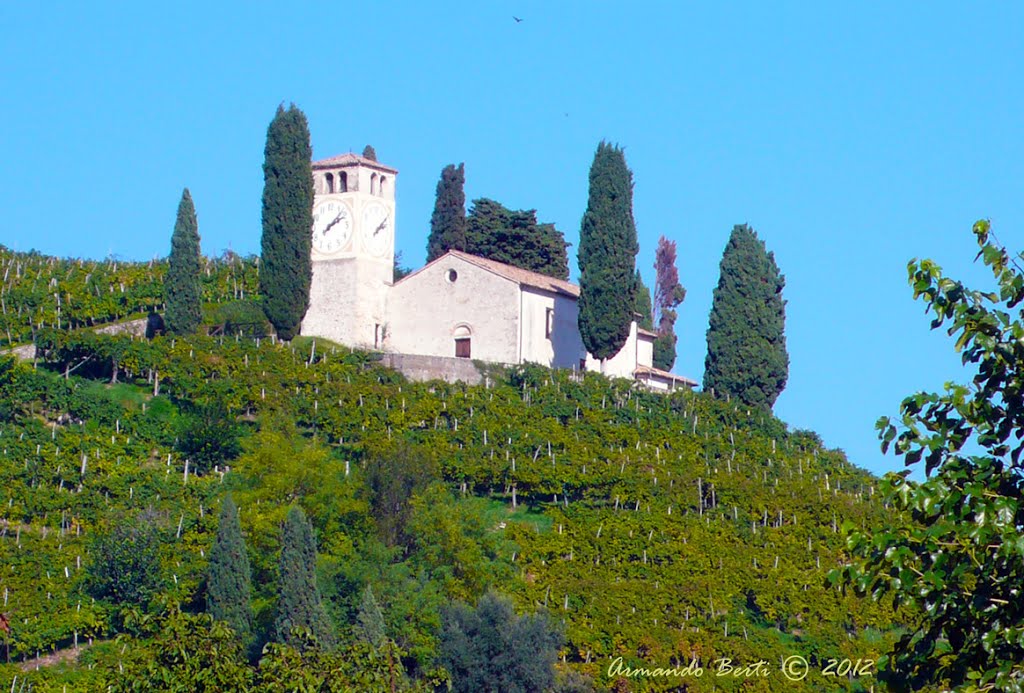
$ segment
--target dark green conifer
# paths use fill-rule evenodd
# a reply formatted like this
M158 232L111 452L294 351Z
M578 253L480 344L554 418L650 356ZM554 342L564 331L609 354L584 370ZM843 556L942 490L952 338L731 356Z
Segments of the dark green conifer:
M636 300L634 312L640 316L638 319L638 327L653 331L654 327L653 306L650 292L643 281L640 273L638 269L635 274L636 290Z
M264 174L265 181L262 203L262 252L259 279L265 314L282 340L290 340L297 334L308 306L312 275L311 258L313 187L310 138L306 117L293 103L287 111L280 105L268 129L265 151Z
M308 629L323 648L330 648L334 643L334 633L322 600L316 577L316 548L312 528L301 508L294 506L289 511L283 528L282 545L279 566L279 595L275 625L275 639L279 642L296 645L300 640L293 638L293 628Z
M252 636L253 615L250 603L250 566L240 526L237 507L229 493L222 503L216 539L210 551L207 581L207 611L214 618L228 623L243 643L248 643Z
M788 375L788 360L784 332L784 301L782 297L784 278L779 272L772 253L766 251L765 245L748 225L736 225L733 230L721 260L719 283L714 293L707 334L708 350L705 363L704 389L720 395L739 399L743 404L770 409L785 386Z
M168 270L164 281L164 291L166 308L165 319L166 330L172 334L189 334L196 331L201 321L201 269L200 240L195 209L189 190L185 188L179 203L176 222L172 236Z
M632 175L627 166L622 149L602 141L599 145L590 170L588 205L582 221L578 259L580 273L579 326L584 345L590 354L603 361L619 352L628 337L636 303L635 290L635 257L638 251L637 236L632 211Z
M377 603L371 587L367 585L363 593L357 618L357 628L360 638L378 648L382 646L387 638L383 616Z
M375 162L377 161L377 156L375 150L372 145L367 144L364 149L362 155L365 158Z
M443 169L437 186L435 205L431 220L431 230L428 238L427 255L427 262L431 262L451 249L467 251L467 223L465 211L464 174L464 164L460 163L457 168L451 163Z
M551 223L538 223L535 210L525 210L513 211L491 199L476 199L467 218L466 252L567 281L569 276L567 246L563 235Z

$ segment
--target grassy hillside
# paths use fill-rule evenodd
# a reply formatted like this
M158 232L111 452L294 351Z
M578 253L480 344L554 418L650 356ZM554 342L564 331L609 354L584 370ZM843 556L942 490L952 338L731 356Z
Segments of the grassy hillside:
M274 615L279 528L291 502L300 504L313 522L319 547L318 577L345 652L360 653L353 628L364 585L372 585L411 688L441 677L436 661L441 607L455 600L473 601L490 588L512 596L521 612L544 607L566 628L560 668L588 676L595 690L760 690L869 690L874 679L822 676L828 658L875 659L895 635L891 609L827 589L824 575L844 560L841 525L874 526L886 521L886 510L872 502L873 479L808 432L791 432L777 419L699 394L658 395L634 390L628 382L530 367L493 372L486 386L409 383L368 356L304 338L289 345L238 337L157 338L147 341L80 331L44 330L37 336L44 362L37 369L5 359L0 365L0 611L11 616L10 665L0 666L0 684L17 677L38 690L121 688L156 646L142 620L177 603L186 614L203 610L205 557L214 537L220 501L229 489L238 504L252 566L257 627L266 636ZM125 527L150 528L159 535L160 567L155 598L139 613L96 593L100 540ZM608 667L617 656L629 667L682 666L696 657L706 669L703 677L608 678ZM90 640L118 637L87 650L78 663L23 672L16 662ZM370 486L391 477L415 480L413 497L393 514L376 508ZM360 673L385 664L352 653L350 669L335 675L332 690L384 688L384 684L358 684ZM769 662L770 677L715 677L713 668L722 657L738 663ZM794 683L781 677L778 665L791 654L811 660L808 678ZM217 450L188 446L197 440L224 444ZM314 665L295 658L292 669Z

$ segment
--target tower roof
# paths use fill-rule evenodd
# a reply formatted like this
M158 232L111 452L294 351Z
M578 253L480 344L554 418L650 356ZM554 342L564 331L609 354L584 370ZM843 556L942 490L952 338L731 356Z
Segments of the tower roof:
M398 170L351 152L311 162L314 170L329 168L334 168L342 166L359 165L388 173L394 174L398 174Z

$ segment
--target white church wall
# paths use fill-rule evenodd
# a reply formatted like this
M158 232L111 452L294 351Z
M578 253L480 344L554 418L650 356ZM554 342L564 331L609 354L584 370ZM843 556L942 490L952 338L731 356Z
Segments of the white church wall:
M578 368L580 360L586 353L578 330L578 310L575 298L524 287L522 291L522 361L536 363L555 368Z
M653 364L653 353L654 337L646 334L637 334L637 355L636 360L638 366L644 366L651 367Z
M390 290L388 301L387 337L383 348L389 352L449 357L455 356L455 335L460 327L469 329L471 342L471 358L500 363L518 363L520 291L515 283L455 257L448 257L424 268L395 284ZM455 271L454 279L448 274Z
M635 321L631 323L629 335L623 347L613 356L605 361L603 373L608 376L633 379L637 363L638 352L637 343L637 324ZM588 370L602 372L601 362L588 353L586 366Z

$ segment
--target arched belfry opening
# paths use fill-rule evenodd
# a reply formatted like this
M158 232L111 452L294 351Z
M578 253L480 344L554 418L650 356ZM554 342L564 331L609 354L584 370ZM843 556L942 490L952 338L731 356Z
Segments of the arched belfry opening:
M329 172L324 175L325 189L327 194L333 194L335 191L335 182L334 175Z
M347 172L341 171L338 176L339 192L344 193L348 191L348 187Z
M387 179L385 175L381 175L380 179L379 188L379 195L383 197L385 195Z
M378 177L376 173L372 173L370 180L370 195L378 195Z

